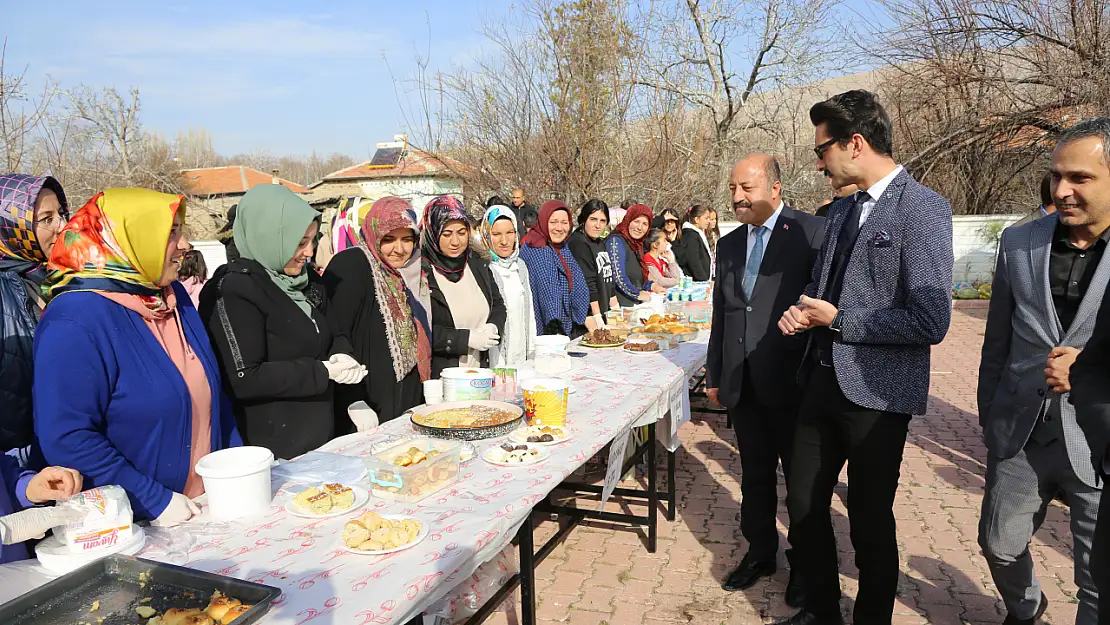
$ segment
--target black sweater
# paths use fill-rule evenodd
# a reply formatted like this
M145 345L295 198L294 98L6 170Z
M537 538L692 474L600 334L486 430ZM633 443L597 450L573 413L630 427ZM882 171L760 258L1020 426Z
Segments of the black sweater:
M396 379L384 321L376 296L375 280L366 255L361 248L349 248L332 258L323 277L328 296L329 308L334 315L339 329L348 337L353 347L353 357L367 367L370 373L359 385L337 385L335 407L336 435L349 434L353 427L347 413L348 405L358 401L365 401L377 414L382 423L396 418L406 410L423 402L422 388L417 367L413 367L399 383Z
M202 289L199 312L208 329L241 434L246 444L267 447L279 458L291 458L317 448L331 439L334 433L333 390L323 361L338 353L351 353L351 346L345 337L334 329L337 325L328 310L323 286L313 272L309 272L310 283L305 294L312 305L311 319L275 284L258 262L240 258L221 267Z
M578 228L571 235L568 241L569 248L585 276L590 295L590 301L598 304L600 313L604 315L609 309L610 300L615 293L614 285L613 265L605 246L605 239L599 239L595 240L588 237L582 229Z
M442 369L458 366L460 356L468 353L469 329L457 329L445 297L438 283L439 277L434 268L425 262L424 269L429 283L432 324L432 378L438 378ZM487 322L495 325L498 329L499 334L504 330L507 314L501 293L495 282L488 262L472 251L469 256L466 271L473 271L475 279L487 301L490 310ZM481 365L486 368L489 364L489 352L481 352Z

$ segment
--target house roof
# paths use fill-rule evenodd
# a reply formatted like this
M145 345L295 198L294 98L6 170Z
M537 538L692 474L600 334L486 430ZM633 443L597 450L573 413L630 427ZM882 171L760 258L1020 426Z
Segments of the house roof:
M371 165L371 161L366 161L329 174L312 186L322 182L367 179L380 179L408 177L439 176L449 178L459 178L464 167L461 163L447 157L437 157L408 145L394 166Z
M189 195L198 196L233 195L241 194L258 185L273 183L273 175L248 167L231 165L230 166L183 170L182 173L185 192ZM279 178L279 183L297 193L308 193L308 188L291 181Z

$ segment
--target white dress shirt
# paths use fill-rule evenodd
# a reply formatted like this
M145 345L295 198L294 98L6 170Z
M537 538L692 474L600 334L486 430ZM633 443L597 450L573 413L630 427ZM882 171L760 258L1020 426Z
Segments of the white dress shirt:
M878 181L866 191L869 197L862 205L860 214L859 225L861 228L868 218L870 213L876 205L879 199L896 176L904 169L902 165L897 165L893 171Z
M781 212L784 207L784 202L780 202L773 214L769 216L762 225L767 228L767 232L763 236L764 249L766 253L766 246L769 242L770 235L773 231L774 227ZM746 261L749 259L756 241L756 231L759 226L748 223L747 238Z

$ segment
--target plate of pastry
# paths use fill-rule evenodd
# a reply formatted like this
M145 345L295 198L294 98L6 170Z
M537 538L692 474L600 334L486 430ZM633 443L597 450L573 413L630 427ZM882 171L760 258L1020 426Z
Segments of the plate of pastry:
M564 427L537 425L520 428L511 432L508 439L514 443L524 443L542 446L558 445L571 439L572 437L571 433Z
M310 486L294 494L294 496L285 506L286 511L295 516L306 518L328 518L340 516L353 512L367 503L370 493L364 488L357 485L346 485L339 483L326 483L314 486Z
M429 526L415 518L403 515L389 514L381 515L374 512L366 512L357 519L349 521L344 525L341 540L342 547L348 552L363 555L383 555L411 548L422 541L429 534Z
M496 466L515 467L532 465L540 462L551 456L549 451L535 444L526 443L524 444L505 443L488 449L483 454L483 459L487 462Z

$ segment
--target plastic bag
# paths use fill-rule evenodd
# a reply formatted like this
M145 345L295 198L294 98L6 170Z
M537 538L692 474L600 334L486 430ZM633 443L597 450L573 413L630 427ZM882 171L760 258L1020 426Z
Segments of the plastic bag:
M143 557L161 562L178 565L185 565L189 560L189 551L196 542L196 538L192 529L184 525L169 527L145 527L146 545L143 553Z
M59 502L56 506L70 508L86 513L83 520L56 528L55 532L71 553L90 553L109 549L115 545L130 540L133 534L133 515L131 506L125 490L119 486L109 485L84 491L63 502Z
M289 482L310 484L319 483L352 483L362 481L366 475L366 468L361 458L316 451L311 451L292 461L283 462L271 468L271 478L273 483L282 484Z
M461 623L475 614L493 595L497 593L519 569L516 559L516 548L510 545L506 547L490 560L482 564L469 576L433 605L424 611L424 623ZM514 594L510 594L497 609L515 613Z

